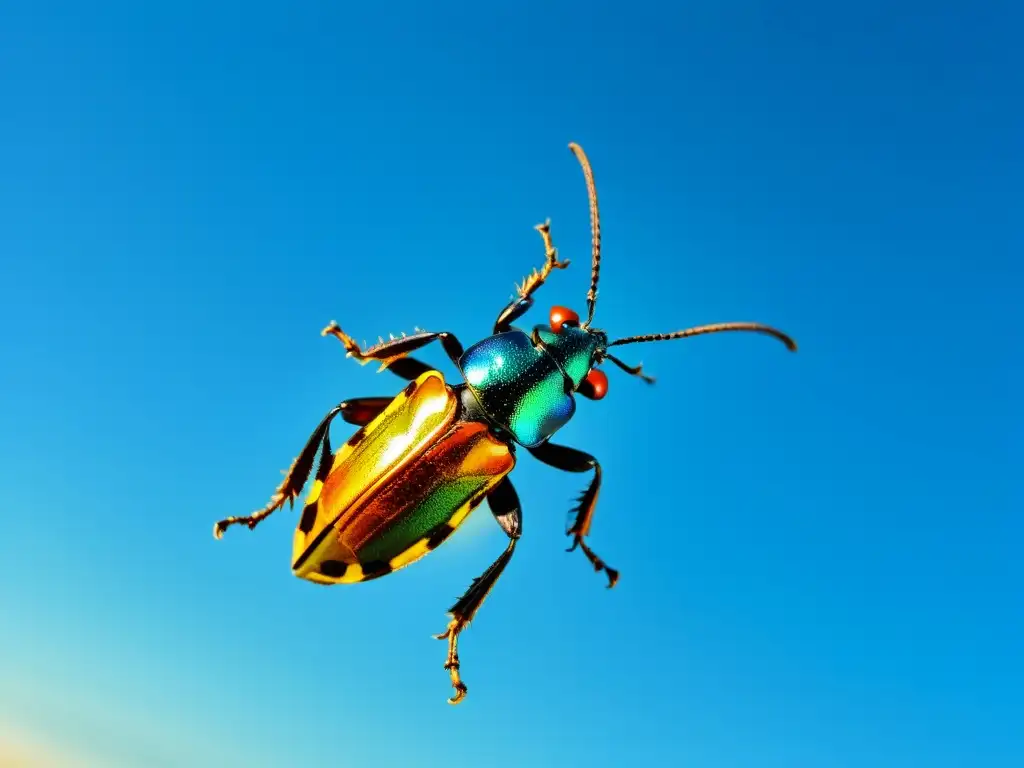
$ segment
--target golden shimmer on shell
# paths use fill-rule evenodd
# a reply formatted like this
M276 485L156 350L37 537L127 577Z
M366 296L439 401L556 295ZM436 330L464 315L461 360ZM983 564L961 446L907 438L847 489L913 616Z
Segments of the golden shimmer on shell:
M327 479L315 482L293 542L293 568L296 576L321 584L353 583L369 578L361 566L370 563L386 563L391 571L406 566L428 553L478 506L485 496L514 466L514 458L507 445L494 437L483 423L457 422L457 399L438 372L430 371L418 378L381 413L337 452ZM345 566L340 574L321 572L321 566L332 561Z
M360 566L357 562L348 566L343 576L339 577L328 577L314 570L303 575L299 574L303 578L307 580L318 584L327 585L357 583L364 580L365 577Z
M338 517L368 497L411 457L431 444L453 424L457 408L456 398L437 371L424 374L397 396L379 416L358 431L336 453L330 474L322 486L314 485L306 504L316 503L316 515L311 528L303 532L301 523L295 532L293 546L293 567L297 576L305 578L325 560L336 560L351 564L358 563L356 555L325 529L334 525Z
M507 446L492 435L486 425L476 422L463 422L457 424L427 451L414 457L360 509L345 514L346 523L341 530L341 539L356 551L360 561L389 561L394 570L397 561L403 566L413 561L407 553L440 526L447 524L453 529L514 466L514 459Z

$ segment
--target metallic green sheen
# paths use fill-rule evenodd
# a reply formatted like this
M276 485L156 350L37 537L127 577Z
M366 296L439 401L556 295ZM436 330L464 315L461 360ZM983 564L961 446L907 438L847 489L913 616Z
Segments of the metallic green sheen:
M571 418L575 410L575 402L569 391L565 375L554 358L543 349L535 347L531 338L523 332L517 330L491 336L467 349L459 363L468 387L487 414L496 422L509 431L516 442L527 447L536 446L552 435Z
M590 332L574 326L565 326L557 333L544 326L536 326L534 331L542 341L547 352L553 357L573 382L573 389L578 388L594 364L594 358L598 348L607 341L600 332Z
M448 521L469 497L481 488L480 478L468 477L443 484L387 529L370 539L357 553L360 562L388 561L428 534L439 525Z

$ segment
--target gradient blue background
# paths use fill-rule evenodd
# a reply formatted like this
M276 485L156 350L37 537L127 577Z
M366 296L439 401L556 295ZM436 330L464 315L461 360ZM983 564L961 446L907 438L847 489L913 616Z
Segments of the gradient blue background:
M510 3L499 9L472 4L35 3L5 4L0 29L0 384L0 459L0 740L45 751L60 766L693 766L697 768L996 767L1024 765L1020 358L1022 111L1018 3L692 3ZM422 326L478 339L543 250L532 226L550 215L560 254L575 261L540 293L538 321L552 302L584 306L589 238L583 178L566 142L582 142L595 166L603 210L605 262L597 321L616 335L661 331L712 321L755 318L790 331L802 345L797 356L761 336L730 335L621 350L660 379L653 389L610 370L611 394L603 404L584 403L559 440L594 452L606 473L591 544L623 574L613 593L562 537L566 511L587 478L560 474L523 457L515 475L525 509L526 539L460 648L471 696L453 710L438 632L450 604L504 547L503 535L483 509L440 552L393 577L356 587L320 588L290 576L292 511L214 542L212 522L260 507L322 413L341 398L397 392L399 380L356 365L318 331L332 318L361 340Z

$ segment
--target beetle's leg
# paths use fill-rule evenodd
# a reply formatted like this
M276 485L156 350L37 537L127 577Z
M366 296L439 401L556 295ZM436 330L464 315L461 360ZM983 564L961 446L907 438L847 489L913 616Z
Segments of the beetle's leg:
M649 384L654 384L656 379L643 373L642 365L630 366L615 356L605 352L604 357L612 362L622 370L630 375L638 377Z
M453 334L446 332L429 333L422 332L400 338L383 341L364 350L333 321L320 333L324 336L333 335L343 344L348 355L364 364L372 360L383 363L380 370L388 369L407 380L414 380L431 368L420 361L407 357L408 354L436 340L440 340L450 359L457 364L463 353L463 346Z
M467 591L447 613L452 617L445 632L435 637L448 640L448 651L445 667L449 672L455 693L448 701L452 704L457 704L466 696L467 688L460 678L460 664L457 647L458 635L472 620L511 558L517 541L521 535L522 522L519 500L514 488L508 478L504 478L486 497L492 513L510 539L507 548L479 578L475 579Z
M310 437L299 456L294 462L267 506L250 516L225 518L215 525L214 536L219 539L228 527L235 524L246 524L251 530L261 521L288 502L293 505L295 499L301 492L309 476L317 448L322 447L317 479L324 480L333 460L329 436L329 425L339 413L345 422L361 426L368 424L392 402L392 397L367 397L344 401L330 411Z
M518 296L511 301L500 313L494 325L494 333L501 333L510 330L512 323L528 311L533 303L533 294L545 281L553 269L563 269L569 266L569 260L559 261L557 257L557 250L553 245L550 233L550 219L544 223L535 227L541 235L544 241L545 251L545 263L539 272L536 268L521 284L516 286Z
M382 412L393 401L393 397L366 397L353 399L343 402L339 405L340 414L344 421L359 426L364 426L368 424Z
M575 519L566 534L573 537L573 543L568 552L579 546L596 571L604 570L609 578L609 588L614 586L619 577L618 571L608 566L588 547L583 538L588 535L595 508L601 481L601 467L597 460L589 454L567 447L550 443L545 443L537 447L527 449L539 460L558 469L571 472L583 472L593 469L595 473L590 484L580 497L579 502L572 511L576 513Z
M251 529L275 511L283 507L286 502L294 506L294 500L301 492L310 474L317 451L322 446L321 471L326 463L329 469L330 450L329 429L331 421L339 414L359 401L352 401L348 403L341 403L330 411L314 431L301 452L291 466L269 502L265 507L249 516L229 517L218 522L214 527L214 537L220 539L227 528L236 524L245 524Z

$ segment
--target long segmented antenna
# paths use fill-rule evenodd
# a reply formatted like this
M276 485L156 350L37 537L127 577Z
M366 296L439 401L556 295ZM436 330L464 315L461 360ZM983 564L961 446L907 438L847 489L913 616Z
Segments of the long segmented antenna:
M582 327L587 328L593 320L595 309L600 268L601 250L601 235L597 193L593 173L588 159L582 147L575 143L570 143L569 147L580 163L583 170L588 193L592 238L592 270L590 287L587 294L588 316Z
M712 333L735 331L749 331L763 333L774 337L784 343L789 350L794 352L798 349L796 342L785 333L769 326L758 323L748 322L726 322L699 326L667 334L651 334L624 338L609 343L608 347L645 342L665 341Z

